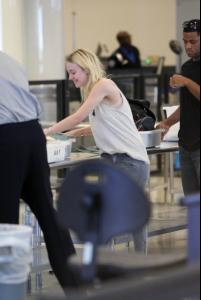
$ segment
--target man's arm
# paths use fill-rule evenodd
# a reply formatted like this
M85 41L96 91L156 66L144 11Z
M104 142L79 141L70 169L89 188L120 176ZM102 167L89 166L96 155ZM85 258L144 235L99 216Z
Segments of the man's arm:
M165 136L171 127L180 121L180 106L171 116L162 122L157 125L158 130L159 129L163 129L164 131L163 137L164 136Z
M164 121L169 127L171 127L180 121L180 106L171 116Z
M189 79L188 79L186 83L186 86L191 93L192 93L194 97L200 101L200 85L199 85L195 82Z
M200 101L200 85L195 82L192 80L186 77L179 75L174 75L170 80L170 86L173 88L178 89L176 88L186 87L189 91L196 99Z

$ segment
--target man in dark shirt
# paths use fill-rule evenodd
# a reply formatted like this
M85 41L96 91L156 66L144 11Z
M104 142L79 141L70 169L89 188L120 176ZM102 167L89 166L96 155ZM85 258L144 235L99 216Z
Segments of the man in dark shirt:
M196 193L200 191L200 20L193 20L183 23L183 36L185 47L187 54L190 58L182 67L182 75L174 75L170 80L171 87L176 89L181 88L181 101L180 106L176 112L166 120L159 124L158 128L162 128L168 131L170 127L180 121L179 143L180 147L181 166L183 187L185 195Z

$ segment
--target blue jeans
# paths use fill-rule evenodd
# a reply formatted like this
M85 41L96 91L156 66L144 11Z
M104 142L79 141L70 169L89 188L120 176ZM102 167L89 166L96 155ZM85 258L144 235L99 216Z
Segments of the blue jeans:
M129 174L142 189L145 190L147 184L149 179L150 173L150 169L149 165L142 161L136 160L130 157L126 154L116 154L112 155L106 154L102 154L102 158L105 159L110 162L117 166ZM146 253L147 251L147 231L148 230L144 229L134 234L133 237L136 251Z
M182 180L183 188L185 196L193 194L200 192L200 150L195 151L191 152L185 150L184 148L180 147L180 156L181 164Z

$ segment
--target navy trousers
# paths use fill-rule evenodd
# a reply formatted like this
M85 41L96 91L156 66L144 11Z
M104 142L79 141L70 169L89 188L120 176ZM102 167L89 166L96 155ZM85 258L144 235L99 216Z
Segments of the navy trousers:
M41 127L37 121L32 121L21 123L4 125L0 125L0 223L18 224L19 220L19 210L20 198L22 198L30 207L37 219L43 232L49 256L50 263L59 282L63 288L76 283L75 279L66 266L67 258L75 252L69 233L61 230L58 224L56 212L53 208L52 195L50 185L50 173L47 159L46 144L46 140Z

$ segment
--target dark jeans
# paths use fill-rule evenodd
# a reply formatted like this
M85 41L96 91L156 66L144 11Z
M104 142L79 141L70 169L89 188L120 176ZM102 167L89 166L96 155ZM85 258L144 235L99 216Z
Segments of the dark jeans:
M150 174L150 169L149 165L142 161L136 160L130 157L126 154L116 154L112 155L104 154L103 153L102 158L116 165L128 173L143 190L145 190L146 185L147 185ZM140 232L134 234L133 237L135 246L135 250L138 252L146 253L147 251L147 229L143 229L139 231Z
M52 196L50 185L49 167L47 161L46 140L41 127L37 121L33 121L15 124L0 125L0 223L18 224L19 220L19 199L22 198L30 207L37 219L43 232L52 268L62 287L65 287L75 282L66 267L67 258L75 252L69 233L60 229L57 222L56 211L53 209Z
M186 151L184 148L180 147L180 156L181 164L182 180L183 188L185 196L193 194L200 192L200 150L199 150L192 152Z

